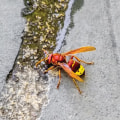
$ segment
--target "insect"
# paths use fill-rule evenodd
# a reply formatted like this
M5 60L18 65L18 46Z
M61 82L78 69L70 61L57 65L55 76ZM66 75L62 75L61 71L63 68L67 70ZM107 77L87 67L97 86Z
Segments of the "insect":
M43 49L43 50L47 56L43 59L42 59L36 63L36 67L43 61L47 62L46 63L46 64L51 65L53 66L49 67L46 71L45 69L45 73L48 72L48 71L56 68L59 67L59 80L57 86L58 89L61 81L61 67L65 72L69 73L68 74L72 79L74 83L80 94L82 93L76 81L77 79L80 82L84 82L83 79L80 78L81 76L85 74L85 70L83 66L79 63L81 62L87 64L93 64L93 62L86 62L80 59L77 56L73 55L78 53L85 52L96 50L96 48L92 46L85 46L87 47L82 47L77 49L68 51L69 52L62 53L48 54L48 51L47 51ZM71 57L67 62L66 57L66 56L70 56ZM77 60L72 59L74 58Z

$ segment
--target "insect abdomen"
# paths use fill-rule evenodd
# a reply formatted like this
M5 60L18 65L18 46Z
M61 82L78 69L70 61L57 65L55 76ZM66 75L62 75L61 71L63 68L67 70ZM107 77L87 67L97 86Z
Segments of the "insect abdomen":
M71 69L76 75L80 76L85 74L85 70L83 66L79 63L75 61L72 59L70 59L68 63L68 64Z
M83 66L81 64L80 67L78 69L75 73L76 75L81 76L85 74L85 70Z

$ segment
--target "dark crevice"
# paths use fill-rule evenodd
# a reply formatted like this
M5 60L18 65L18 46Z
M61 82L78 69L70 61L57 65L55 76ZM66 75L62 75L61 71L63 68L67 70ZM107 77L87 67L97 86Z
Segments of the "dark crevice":
M71 16L71 22L69 26L70 28L74 27L73 17L76 12L80 9L81 9L81 8L84 4L84 0L75 0L75 1L72 7Z
M6 82L11 78L14 72L13 72L16 65L17 60L20 52L20 49L23 43L23 38L21 37L22 40L20 46L19 50L14 61L14 63L11 70L10 71L6 77Z
M71 11L70 18L71 21L67 30L66 35L69 34L70 28L71 30L74 26L74 23L73 18L75 13L80 9L81 9L84 4L84 0L75 0L72 7ZM66 42L64 38L63 45L62 46L66 45Z

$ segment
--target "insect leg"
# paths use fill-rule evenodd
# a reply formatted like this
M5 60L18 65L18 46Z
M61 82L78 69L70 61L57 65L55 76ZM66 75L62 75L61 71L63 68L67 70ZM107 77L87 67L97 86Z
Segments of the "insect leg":
M43 72L46 73L50 70L54 69L55 67L56 66L52 66L50 67L46 70Z
M82 93L82 92L79 87L77 83L74 78L72 79L74 83L80 94Z
M42 59L35 64L36 68L38 65L39 64L47 58L47 57L43 59Z
M58 89L61 81L61 70L59 68L59 80L57 85L57 89Z
M78 62L82 62L86 64L94 64L94 62L86 62L82 60L75 56L73 56Z

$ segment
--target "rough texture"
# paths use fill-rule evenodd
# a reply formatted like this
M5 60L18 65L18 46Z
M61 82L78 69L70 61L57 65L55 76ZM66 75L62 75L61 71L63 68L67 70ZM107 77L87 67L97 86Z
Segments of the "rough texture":
M96 47L98 49L94 52L91 52L79 54L77 56L82 59L88 61L93 61L96 63L93 65L84 65L86 70L86 75L84 79L85 81L82 85L82 83L78 84L83 92L82 95L79 94L72 81L70 77L66 73L62 72L62 81L59 90L56 89L58 78L50 78L50 89L48 94L49 102L47 106L43 108L41 115L40 120L114 120L120 120L120 92L119 94L120 88L120 76L119 71L120 73L120 39L119 41L120 35L120 7L119 9L120 4L119 0L92 0L84 0L84 4L82 8L74 14L74 22L75 24L73 29L69 33L66 38L67 45L64 46L61 51L62 52L77 48L83 46L91 45Z
M21 33L24 28L25 21L24 20L21 16L20 13L21 13L21 9L24 7L23 2L24 1L18 0L11 0L13 1L7 0L2 0L0 4L0 87L1 85L0 90L2 87L3 83L5 80L7 75L12 68L13 65L17 54L20 46L21 41Z

